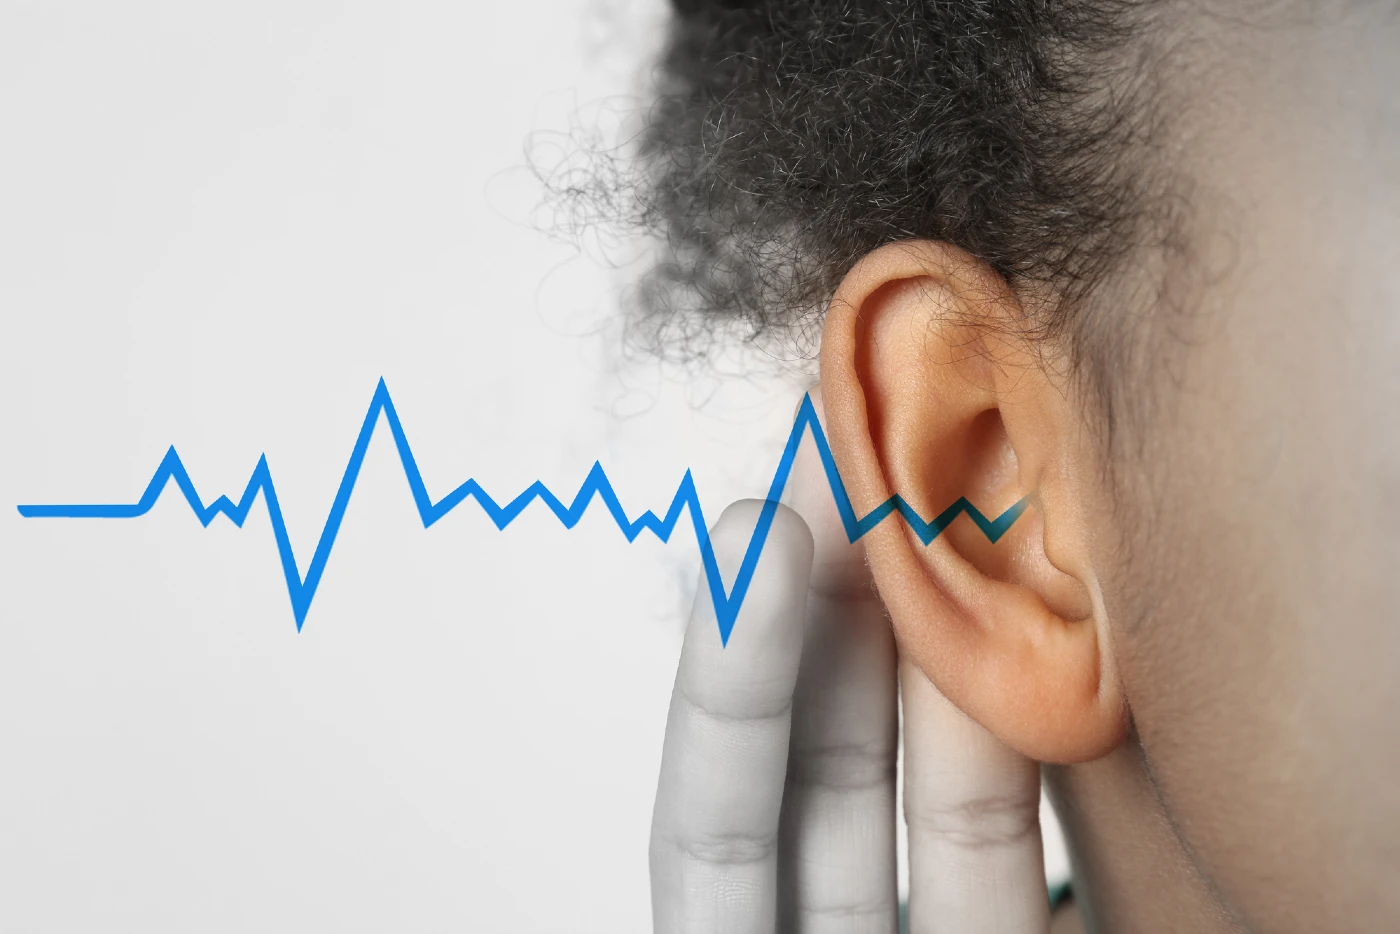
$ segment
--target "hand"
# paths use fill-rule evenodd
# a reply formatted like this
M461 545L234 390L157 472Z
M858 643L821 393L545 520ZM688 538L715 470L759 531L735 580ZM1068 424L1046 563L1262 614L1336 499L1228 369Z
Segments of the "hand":
M722 647L708 589L701 585L686 633L669 713L650 844L654 929L657 934L770 934L775 931L893 934L898 925L895 837L895 784L899 729L896 693L903 694L904 813L909 833L910 932L1042 934L1049 924L1038 815L1038 764L1014 752L948 702L916 667L898 661L893 635L865 567L861 547L848 543L811 444L805 440L785 496L792 508L780 508L727 647ZM726 582L733 580L763 503L745 500L727 509L710 533Z

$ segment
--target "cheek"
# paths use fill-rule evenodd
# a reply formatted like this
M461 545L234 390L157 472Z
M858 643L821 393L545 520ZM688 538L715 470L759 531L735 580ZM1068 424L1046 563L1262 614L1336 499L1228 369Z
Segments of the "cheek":
M1168 423L1154 427L1157 456L1143 467L1152 491L1141 490L1131 558L1113 581L1116 651L1133 716L1163 801L1199 868L1236 912L1261 929L1333 929L1363 906L1397 908L1393 883L1400 832L1400 652L1397 487L1393 430L1377 433L1383 407L1358 382L1367 350L1351 347L1299 299L1295 315L1278 295L1267 307L1239 309L1210 341L1192 351L1190 377Z

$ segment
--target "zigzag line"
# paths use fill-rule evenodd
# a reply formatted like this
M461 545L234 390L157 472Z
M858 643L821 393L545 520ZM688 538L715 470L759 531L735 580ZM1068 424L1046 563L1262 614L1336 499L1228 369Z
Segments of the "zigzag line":
M574 528L595 498L601 500L629 542L647 530L666 543L686 509L695 533L723 645L727 643L747 593L804 433L810 430L849 541L854 542L896 511L926 546L960 514L967 514L992 543L997 541L1023 512L1029 501L1023 498L992 521L963 497L927 522L898 494L863 517L856 516L810 397L804 397L789 435L756 526L731 589L726 593L692 474L687 469L663 518L649 510L630 520L601 464L596 460L572 501L566 504L538 480L505 505L497 502L472 478L435 502L428 492L388 390L380 378L305 576L300 575L265 454L261 456L237 504L224 495L205 506L173 445L167 451L138 502L131 504L21 505L16 508L24 517L135 518L149 512L171 480L177 485L197 518L206 527L220 513L242 528L259 493L266 503L298 631L302 628L323 575L381 413L387 421L423 526L430 527L467 499L474 499L499 530L503 530L536 499L544 503L567 529Z

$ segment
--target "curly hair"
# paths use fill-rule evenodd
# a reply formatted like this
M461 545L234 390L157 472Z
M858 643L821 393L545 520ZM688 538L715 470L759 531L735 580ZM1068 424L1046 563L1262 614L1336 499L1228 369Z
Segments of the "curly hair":
M921 237L953 243L990 264L1024 295L1029 324L1042 336L1065 336L1073 359L1100 391L1107 373L1123 368L1123 331L1088 320L1086 296L1135 249L1168 236L1150 195L1163 189L1153 148L1160 122L1159 58L1142 36L1154 34L1158 0L675 0L670 30L626 203L629 223L660 233L666 252L638 285L634 334L655 351L692 353L725 335L756 341L776 334L810 354L823 311L842 276L865 253L888 242Z

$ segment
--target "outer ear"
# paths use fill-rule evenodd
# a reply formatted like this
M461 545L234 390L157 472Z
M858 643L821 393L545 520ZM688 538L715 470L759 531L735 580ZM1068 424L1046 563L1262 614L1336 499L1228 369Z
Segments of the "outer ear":
M916 241L888 245L868 255L848 274L835 295L823 329L821 386L832 450L857 513L867 514L896 493L929 520L964 496L991 518L1028 496L1030 505L995 544L965 515L958 517L927 546L897 517L881 523L865 535L868 559L902 651L952 702L1014 749L1041 762L1075 762L1103 756L1123 739L1127 722L1088 538L1092 449L1052 351L1030 335L1020 303L1004 279L984 263L946 244Z

